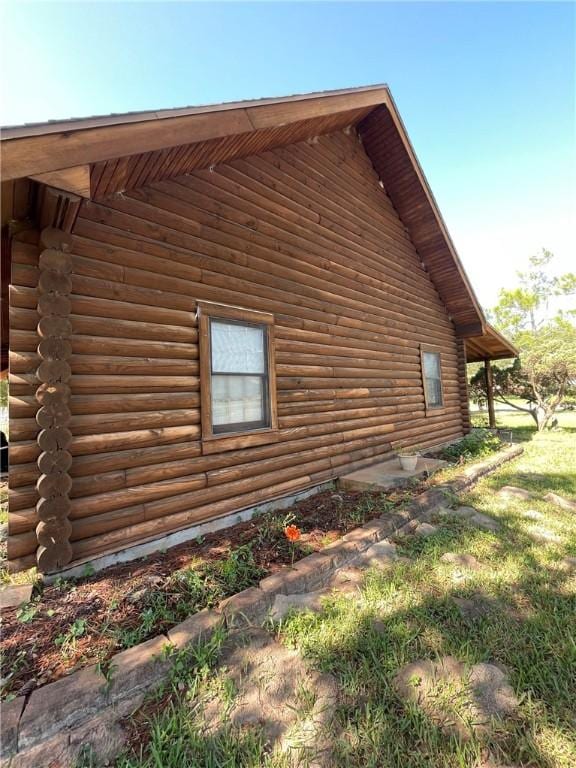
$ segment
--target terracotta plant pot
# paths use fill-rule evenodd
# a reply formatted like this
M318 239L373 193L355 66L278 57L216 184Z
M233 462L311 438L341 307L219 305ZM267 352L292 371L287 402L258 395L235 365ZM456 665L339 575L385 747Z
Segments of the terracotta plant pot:
M418 455L399 455L398 457L400 462L401 468L406 471L412 471L416 468L418 460Z

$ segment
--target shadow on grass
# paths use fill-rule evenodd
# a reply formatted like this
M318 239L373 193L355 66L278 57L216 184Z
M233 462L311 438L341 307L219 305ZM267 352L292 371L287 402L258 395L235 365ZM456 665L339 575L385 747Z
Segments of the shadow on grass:
M569 575L561 571L544 572L531 539L502 521L503 541L454 523L446 532L430 539L406 541L405 552L413 558L413 563L391 572L369 575L365 588L366 608L350 616L350 609L336 599L323 616L294 617L283 630L322 670L336 675L350 703L341 712L341 729L348 736L338 747L340 754L333 765L359 766L372 765L423 766L476 766L479 754L487 748L496 760L553 768L565 764L541 751L537 743L537 728L552 730L568 740L574 717L573 704L574 645L571 636L576 600L565 588ZM492 662L507 668L512 685L523 702L518 717L496 730L493 737L462 743L441 733L438 727L416 708L403 706L392 689L392 678L401 667L420 658L436 658L450 654L467 663ZM489 584L485 591L474 577L468 582L444 584L431 570L443 551L465 551L492 538L493 562L500 562L520 550L522 558L512 582ZM406 587L412 573L417 590L425 578L425 595L413 595L412 605L392 612L380 611L377 602L371 602L371 594L391 595ZM497 602L489 614L474 620L463 618L452 599L477 595L479 591Z
M368 572L358 606L345 597L330 598L321 614L301 613L290 617L280 629L282 638L300 649L312 666L337 678L342 697L331 732L333 752L324 764L333 768L477 768L490 753L495 763L557 768L569 764L568 751L576 748L571 735L574 720L573 701L576 659L573 631L576 597L568 591L568 571L542 568L539 545L514 525L518 518L515 512L499 516L501 530L496 534L480 531L455 518L443 519L444 528L427 539L411 537L402 541L400 550L412 560L390 570ZM501 724L488 736L464 740L444 733L433 719L416 706L400 702L391 684L400 667L418 659L436 659L449 654L468 664L490 662L505 667L522 705L517 716ZM194 704L176 692L173 705L162 708L149 722L142 757L120 759L116 768L152 768L285 766L285 758L273 758L257 724L236 732L226 722L209 734L199 727L194 714ZM452 565L439 566L442 553L450 551L474 553L486 570L454 582ZM479 594L493 601L489 614L473 619L463 617L454 602L455 597L470 598ZM491 566L502 569L501 578L489 579ZM389 611L387 605L399 605Z
M538 471L531 473L507 468L500 470L497 481L497 486L495 480L495 487L499 487L506 485L512 485L519 486L542 496L553 488L562 494L568 494L576 499L576 470L561 472L539 468Z

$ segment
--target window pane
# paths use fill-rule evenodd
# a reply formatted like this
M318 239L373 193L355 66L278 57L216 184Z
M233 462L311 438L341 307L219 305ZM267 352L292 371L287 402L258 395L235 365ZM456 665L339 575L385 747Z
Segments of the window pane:
M427 403L429 407L438 406L442 406L442 398L441 381L438 379L426 378L425 381Z
M265 406L264 379L257 376L229 375L222 376L212 375L212 421L214 426L252 422L265 422Z
M212 373L257 373L262 374L266 373L265 356L265 332L262 327L211 320Z
M423 352L423 365L425 378L431 378L440 379L440 357L439 353Z

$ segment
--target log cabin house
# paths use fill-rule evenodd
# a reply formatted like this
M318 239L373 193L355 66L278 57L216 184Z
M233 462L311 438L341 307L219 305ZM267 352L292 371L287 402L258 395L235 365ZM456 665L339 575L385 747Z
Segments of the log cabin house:
M399 446L434 446L458 439L470 430L465 361L515 356L515 349L486 323L387 87L375 86L303 96L64 121L2 130L3 284L9 286L10 446L8 564L14 571L35 565L48 574L116 552L137 553L144 542L165 546L171 533L193 531L195 525L317 486L352 470L392 456Z

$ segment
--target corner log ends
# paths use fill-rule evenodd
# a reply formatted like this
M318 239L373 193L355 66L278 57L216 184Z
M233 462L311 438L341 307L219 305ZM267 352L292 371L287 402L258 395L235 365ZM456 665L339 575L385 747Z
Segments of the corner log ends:
M37 328L39 338L38 353L41 362L37 370L38 385L35 396L40 406L35 418L41 430L36 440L41 451L37 461L40 474L37 483L39 499L36 508L38 519L36 530L38 545L36 558L39 570L43 572L56 571L70 562L73 554L70 539L72 528L69 518L70 504L69 494L73 484L69 471L73 460L68 450L73 436L68 428L71 418L69 405L71 369L68 360L72 352L71 341L70 303L72 262L70 253L72 240L70 235L58 229L49 228L42 231L40 239L42 250L39 257L38 312L40 318Z

